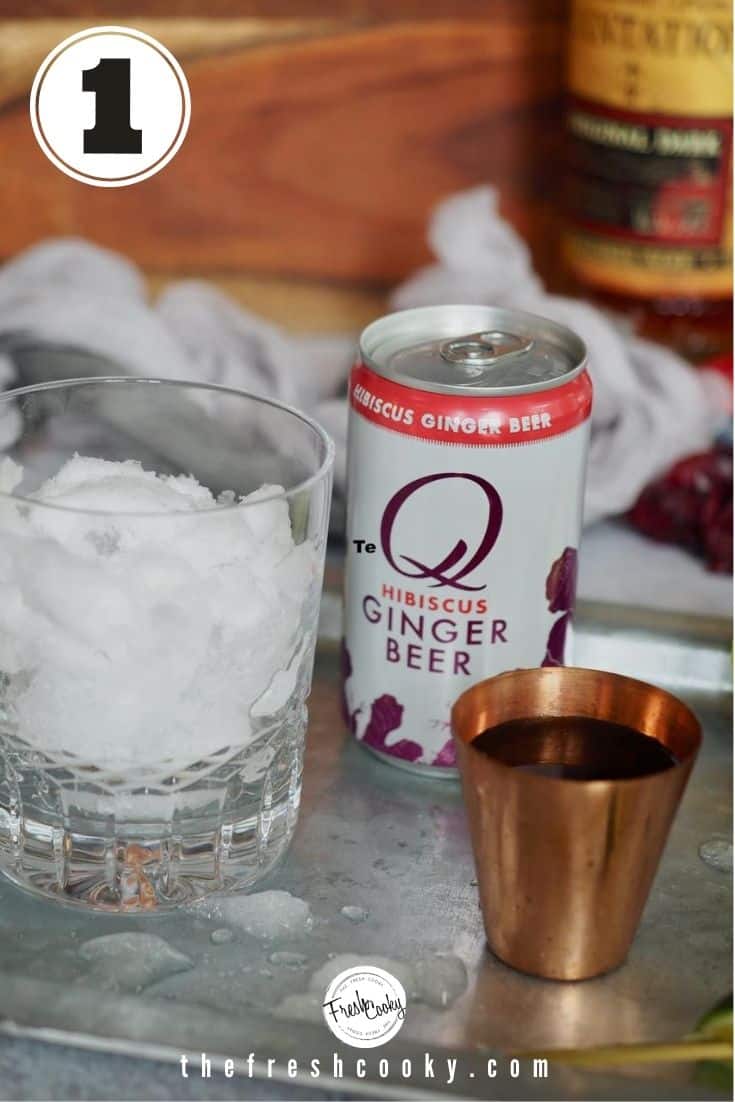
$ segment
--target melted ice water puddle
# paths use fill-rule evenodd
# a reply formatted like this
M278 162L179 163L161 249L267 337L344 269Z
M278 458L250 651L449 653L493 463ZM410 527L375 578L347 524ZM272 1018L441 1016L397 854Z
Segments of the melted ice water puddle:
M314 922L308 902L282 890L270 890L251 894L237 894L219 897L215 896L194 906L193 910L219 922L227 922L233 927L261 940L294 938L309 932Z

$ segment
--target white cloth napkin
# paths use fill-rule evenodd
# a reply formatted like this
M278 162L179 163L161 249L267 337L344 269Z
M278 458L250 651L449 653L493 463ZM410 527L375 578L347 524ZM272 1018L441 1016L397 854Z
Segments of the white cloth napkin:
M336 485L344 490L347 410L344 387L357 342L342 336L295 336L247 311L205 282L185 281L170 286L151 306L141 273L126 259L82 240L61 238L30 248L0 269L0 388L25 383L18 347L38 344L80 349L102 358L99 374L118 373L213 382L272 396L311 412L333 436L337 446ZM563 322L577 331L587 343L595 392L585 515L585 523L627 510L645 484L679 457L707 446L722 414L715 382L666 349L632 336L600 311L581 301L546 294L532 267L527 246L498 214L495 192L486 186L455 195L439 205L429 223L428 238L437 262L417 273L392 294L393 308L444 302L467 302L515 306ZM7 408L0 418L0 450L10 446L19 426L13 411Z
M600 310L580 300L547 294L532 268L530 254L524 242L498 214L496 194L489 187L480 187L452 196L438 207L430 222L428 239L438 262L416 273L393 294L391 303L396 309L452 301L493 304L524 309L570 326L586 342L594 390L592 434L585 505L585 524L628 510L644 485L679 458L708 447L727 406L726 385L712 372L697 371L672 351L633 335Z

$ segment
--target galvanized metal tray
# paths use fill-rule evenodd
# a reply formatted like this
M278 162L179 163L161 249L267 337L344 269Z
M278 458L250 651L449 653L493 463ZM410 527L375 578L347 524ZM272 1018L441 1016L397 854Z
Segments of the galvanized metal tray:
M501 1071L508 1068L507 1054L521 1050L674 1039L690 1030L699 1016L730 988L731 874L721 856L730 836L731 752L729 629L727 623L598 606L582 607L577 622L575 663L631 674L675 689L695 708L705 727L704 744L631 953L625 966L603 978L574 984L537 981L506 968L486 951L460 791L456 783L415 777L378 761L351 741L341 719L338 688L339 600L329 591L324 598L321 641L311 702L303 803L295 840L286 861L261 887L286 889L310 903L317 922L312 931L275 945L236 932L232 941L214 945L209 937L218 923L193 910L140 918L88 914L33 898L0 880L0 1030L12 1034L178 1062L183 1053L235 1059L237 1072L248 1073L245 1057L254 1051L257 1075L268 1057L276 1060L285 1098L299 1083L333 1089L340 1096L576 1099L719 1097L693 1081L693 1067L668 1065L611 1076L550 1066L548 1079L536 1078L524 1062L518 1079L487 1080L487 1056L496 1055ZM447 992L447 1005L411 1004L404 1029L387 1047L370 1053L340 1047L325 1026L271 1015L286 995L307 989L310 976L335 953L413 962L459 957L468 973L465 990ZM123 931L155 933L188 958L194 966L135 992L81 967L78 946L89 938ZM425 1079L422 1071L404 1080L400 1060L411 1059L423 1070L426 1052L440 1064L447 1057L459 1060L455 1081ZM309 1059L330 1067L335 1051L344 1059L345 1077L309 1078ZM344 906L364 908L368 916L357 924L341 913ZM351 1070L360 1055L369 1057L367 1077L357 1079ZM289 1080L284 1067L290 1058L299 1060L300 1072ZM390 1055L390 1073L380 1079L377 1060ZM243 1079L243 1097L253 1097L253 1084ZM302 957L274 958L273 948ZM703 856L720 853L712 865Z

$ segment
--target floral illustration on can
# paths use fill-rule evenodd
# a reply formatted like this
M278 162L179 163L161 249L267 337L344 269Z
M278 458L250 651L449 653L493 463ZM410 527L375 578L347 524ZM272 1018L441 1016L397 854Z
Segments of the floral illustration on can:
M554 561L547 577L545 590L549 611L553 613L560 612L565 613L555 621L550 630L546 647L546 653L541 665L545 667L552 666L560 666L564 664L565 648L568 627L574 612L578 571L578 556L575 548L566 547L561 556Z

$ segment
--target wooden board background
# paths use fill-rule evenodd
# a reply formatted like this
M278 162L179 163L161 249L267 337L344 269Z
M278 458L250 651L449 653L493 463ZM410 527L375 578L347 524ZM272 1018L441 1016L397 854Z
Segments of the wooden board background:
M128 254L150 273L153 285L182 274L213 278L242 301L295 327L354 326L378 310L385 290L428 257L424 239L427 214L440 196L487 180L500 188L503 210L531 242L541 271L553 277L555 254L554 192L559 164L561 68L565 15L564 0L493 0L441 3L434 0L331 0L324 2L195 0L85 0L0 0L0 211L0 257L6 257L51 234L79 234ZM49 49L77 29L104 22L129 23L158 37L176 53L188 76L192 95L192 122L186 142L173 162L153 179L126 189L93 189L64 177L40 152L30 128L27 104L32 75Z

